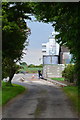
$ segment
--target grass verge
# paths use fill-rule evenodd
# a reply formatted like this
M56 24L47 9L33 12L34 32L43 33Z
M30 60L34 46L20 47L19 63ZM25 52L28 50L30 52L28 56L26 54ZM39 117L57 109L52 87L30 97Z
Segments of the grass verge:
M16 96L24 91L25 91L25 87L21 86L22 85L12 84L12 86L6 86L6 82L2 82L2 105L4 105L10 100Z
M2 104L2 88L0 86L0 107Z
M51 78L52 80L63 81L64 81L64 78Z
M75 110L80 113L80 104L78 96L78 87L76 86L69 86L61 88L63 89L63 90L69 98L71 101Z

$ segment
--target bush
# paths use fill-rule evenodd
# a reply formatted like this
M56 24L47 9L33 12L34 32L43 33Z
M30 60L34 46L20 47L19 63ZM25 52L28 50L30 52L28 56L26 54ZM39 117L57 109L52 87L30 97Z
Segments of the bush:
M33 68L35 67L35 65L31 64L27 66Z
M71 83L78 81L77 80L77 76L75 70L75 65L71 64L67 65L62 73L62 75L65 79L66 80L70 82Z

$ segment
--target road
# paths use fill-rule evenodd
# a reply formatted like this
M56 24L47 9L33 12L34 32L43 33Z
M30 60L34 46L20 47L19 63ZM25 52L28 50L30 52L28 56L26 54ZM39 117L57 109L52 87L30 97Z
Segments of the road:
M20 75L15 75L14 80L13 78L13 83L21 84L27 88L28 88L28 92L27 90L22 94L18 96L9 102L8 103L8 104L3 107L3 118L77 118L77 116L74 112L72 108L71 104L67 97L64 93L61 88L55 85L54 84L44 80L38 79L36 73L33 78L32 74L28 75L24 75L18 74ZM21 80L19 79L23 76L25 80L24 82L19 81Z

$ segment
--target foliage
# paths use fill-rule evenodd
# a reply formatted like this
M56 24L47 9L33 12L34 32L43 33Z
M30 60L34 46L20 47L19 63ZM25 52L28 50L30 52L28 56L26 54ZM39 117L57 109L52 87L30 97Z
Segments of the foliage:
M30 67L32 68L36 66L32 64L31 64L27 66Z
M2 105L6 104L7 102L19 94L21 93L26 89L24 87L20 85L12 84L14 86L6 86L6 82L2 82Z
M70 64L68 65L67 65L62 73L62 75L65 79L66 80L73 83L74 82L78 81L76 80L77 78L75 71L75 65Z
M5 78L9 76L9 78L12 74L14 77L15 72L16 74L17 72L20 68L20 66L15 63L13 63L11 59L7 58L5 58L3 64L2 63L2 68L4 68L3 72L2 73L2 78Z
M34 14L38 21L46 22L47 23L51 23L54 27L56 32L57 30L58 34L56 36L56 40L59 44L64 45L66 45L70 50L70 51L73 55L75 59L76 63L76 71L78 75L78 81L79 79L78 83L80 80L79 81L80 77L80 52L79 54L80 50L80 41L78 36L79 34L80 19L79 15L80 11L79 6L80 8L79 3L75 2L77 3L72 2L74 3L64 2L46 2L42 3L32 3L31 6L33 6L34 12Z
M35 15L38 21L47 22L45 23L50 23L54 26L55 30L56 31L60 34L56 35L56 41L60 44L66 45L70 50L70 51L73 55L75 59L76 63L76 71L78 75L78 79L80 79L79 75L80 71L80 53L79 55L80 47L80 41L78 36L79 32L79 29L78 29L80 25L80 18L78 14L80 13L79 4L80 3L72 3L64 2L66 3L60 2L41 2L33 3L35 2L29 3L24 3L18 2L20 3L15 2L17 3L3 3L2 8L3 8L2 12L3 16L3 45L4 43L3 50L3 57L7 56L8 57L13 61L16 60L14 61L20 60L20 59L22 55L22 51L24 47L24 43L26 38L26 35L25 35L27 31L25 33L25 29L26 29L29 31L28 27L26 28L26 24L24 20L25 19L30 19L30 18L26 13L30 14ZM13 42L14 40L14 44L12 44ZM9 5L12 4L12 6Z
M44 66L41 64L39 65L34 66L37 67L42 68Z
M17 61L21 58L23 48L25 47L24 44L24 43L26 40L28 36L28 32L26 32L30 29L26 26L26 22L24 20L25 16L21 16L25 14L19 12L23 11L18 9L19 5L16 5L12 7L10 7L10 3L2 3L2 16L3 14L2 21L2 31L3 39L2 37L3 41L2 40L3 44L3 57L5 57L5 56ZM17 12L13 12L16 10ZM17 15L15 14L17 13Z
M22 64L20 61L20 65L27 65L27 63L26 62L22 62Z
M42 64L38 65L35 65L31 64L27 66L32 68L36 67L35 68L39 67L37 68L41 67L42 69L43 65Z
M2 55L3 59L3 79L5 76L9 76L10 78L10 82L13 76L16 71L15 69L16 67L15 65L17 61L18 61L22 58L23 52L24 47L25 49L25 45L24 43L26 42L26 38L27 40L29 33L30 35L30 30L26 24L25 19L30 19L26 14L25 16L25 6L26 8L26 10L27 8L29 13L28 4L26 4L26 6L25 5L24 3L13 3L15 2L11 3L3 2L2 5L2 33L3 39L2 37L3 48L2 46L3 51ZM28 43L27 44L28 46Z

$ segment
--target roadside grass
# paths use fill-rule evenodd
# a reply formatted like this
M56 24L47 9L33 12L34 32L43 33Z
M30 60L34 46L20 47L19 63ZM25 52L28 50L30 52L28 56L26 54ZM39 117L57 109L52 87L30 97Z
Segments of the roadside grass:
M64 78L51 78L52 80L63 81L64 81Z
M76 86L69 86L61 88L63 89L63 90L69 98L71 101L75 110L80 113L80 103L78 95L78 87Z
M2 105L4 105L10 100L15 97L19 94L25 91L25 87L21 86L22 85L12 84L12 86L9 85L8 87L6 84L6 82L2 82Z
M0 107L2 104L2 88L0 86Z

